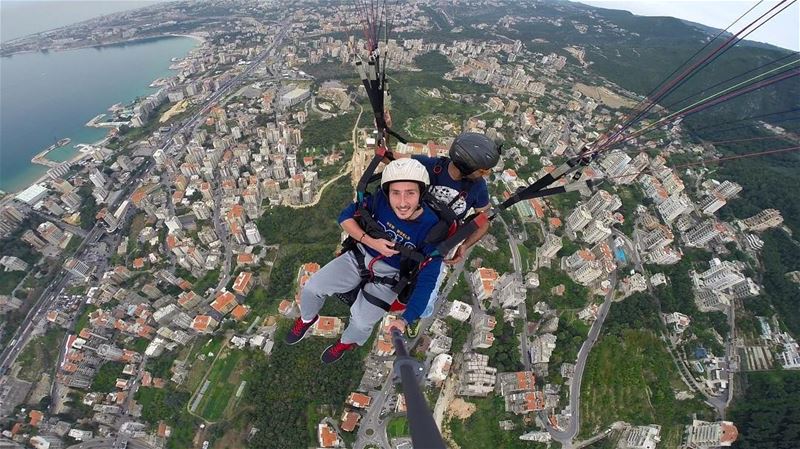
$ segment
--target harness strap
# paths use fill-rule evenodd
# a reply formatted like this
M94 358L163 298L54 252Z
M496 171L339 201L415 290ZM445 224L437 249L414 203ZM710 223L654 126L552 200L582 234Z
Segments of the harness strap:
M391 304L386 303L386 302L362 289L362 293L366 301L375 306L378 307L387 312L401 311L406 309L406 305L395 299Z
M360 286L363 290L363 286L368 283L381 284L387 285L391 287L398 285L399 281L395 277L383 276L375 276L373 269L373 264L383 256L374 257L367 266L365 262L365 256L360 249L357 248L352 250L358 266L360 277L361 275L362 281Z

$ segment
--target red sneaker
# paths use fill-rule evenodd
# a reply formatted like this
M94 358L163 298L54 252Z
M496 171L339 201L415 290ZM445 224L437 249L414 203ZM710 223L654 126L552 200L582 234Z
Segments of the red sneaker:
M294 325L290 329L286 336L285 341L286 345L293 345L299 342L306 336L307 332L314 324L318 320L319 316L318 315L313 318L312 322L306 323L303 322L302 318L298 317L295 321Z
M347 344L343 343L338 339L337 342L325 349L321 357L322 362L326 364L330 364L336 362L343 356L346 351L354 349L357 345L355 343L351 343Z

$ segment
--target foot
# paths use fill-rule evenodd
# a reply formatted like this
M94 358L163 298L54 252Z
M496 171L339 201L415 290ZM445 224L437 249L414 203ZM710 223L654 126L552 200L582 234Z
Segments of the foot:
M357 346L353 343L349 343L347 344L343 343L338 339L336 343L326 348L321 357L322 362L326 364L330 364L336 362L343 356L346 351L354 349Z
M289 345L293 345L299 342L306 336L307 332L314 324L318 320L319 316L318 315L313 318L311 322L307 323L303 322L302 318L298 317L295 321L294 325L290 328L287 334L285 339L285 343Z

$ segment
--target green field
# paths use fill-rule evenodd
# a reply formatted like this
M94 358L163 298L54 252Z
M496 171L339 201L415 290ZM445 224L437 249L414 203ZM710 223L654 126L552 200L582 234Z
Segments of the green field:
M187 360L191 363L191 367L186 384L186 388L190 391L194 391L200 387L201 381L213 361L213 357L208 357L209 352L215 356L221 347L225 337L220 335L206 340L201 337L200 339L202 343L199 342L195 344ZM199 360L198 356L202 354L205 355L204 360Z
M604 336L590 353L582 385L581 399L581 437L587 437L605 429L613 422L621 420L634 425L658 424L662 426L660 447L675 448L679 446L684 426L691 423L693 412L700 419L713 420L714 413L698 398L682 401L675 399L675 392L688 390L687 386L681 381L670 356L657 336L651 330L625 330L619 335Z
M391 419L387 424L387 434L388 438L396 438L400 437L409 436L410 432L408 424L408 419L404 416L398 416Z
M235 399L235 394L239 384L239 376L234 374L238 365L244 354L241 350L225 351L215 362L207 378L210 383L198 408L198 414L209 421L217 421L223 418L230 402Z

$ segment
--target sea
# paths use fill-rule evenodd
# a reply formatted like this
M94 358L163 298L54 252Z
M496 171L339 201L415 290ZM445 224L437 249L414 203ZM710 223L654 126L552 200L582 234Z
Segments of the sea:
M148 86L155 79L172 75L169 67L173 58L182 57L199 44L197 40L186 37L165 37L156 39L109 46L44 53L23 53L0 59L0 191L13 192L24 189L47 171L48 167L30 163L31 158L58 140L66 137L71 139L70 144L49 153L48 158L57 161L67 160L75 154L77 144L97 142L105 136L107 129L85 127L87 122L116 103L128 103L138 97L144 97L157 90Z

